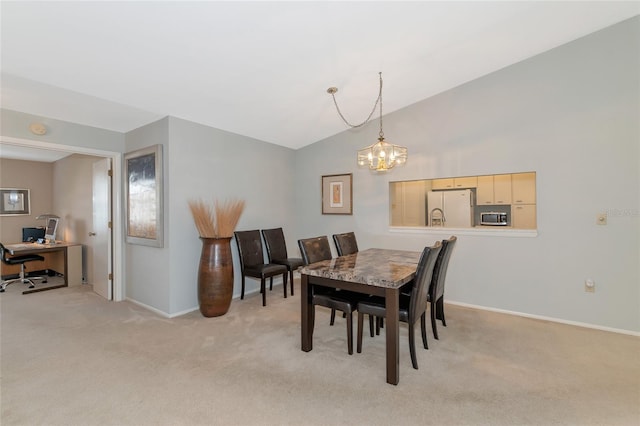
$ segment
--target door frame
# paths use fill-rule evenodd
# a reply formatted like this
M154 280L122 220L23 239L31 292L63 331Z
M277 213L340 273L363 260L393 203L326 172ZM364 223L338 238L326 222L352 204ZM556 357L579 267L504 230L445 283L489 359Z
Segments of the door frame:
M122 203L122 162L123 154L118 152L47 142L4 136L0 136L0 145L4 144L20 146L46 150L89 155L111 158L112 168L112 192L110 201L112 212L112 228L113 254L112 258L113 262L113 301L125 301L124 272L123 214Z

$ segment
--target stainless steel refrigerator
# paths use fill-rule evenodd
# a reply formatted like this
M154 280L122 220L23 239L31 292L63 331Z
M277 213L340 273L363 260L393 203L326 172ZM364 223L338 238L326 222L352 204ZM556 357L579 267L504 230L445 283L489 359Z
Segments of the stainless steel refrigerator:
M439 226L455 228L466 228L474 226L474 201L473 192L468 189L463 190L443 191L428 191L427 196L428 226Z

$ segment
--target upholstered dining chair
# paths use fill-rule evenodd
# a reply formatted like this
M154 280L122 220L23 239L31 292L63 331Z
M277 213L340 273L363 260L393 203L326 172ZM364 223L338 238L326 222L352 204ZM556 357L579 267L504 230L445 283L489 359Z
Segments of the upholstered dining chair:
M338 256L341 256L351 254L358 252L358 247L354 231L349 233L334 234L333 238L336 248Z
M431 281L436 260L438 255L441 250L442 245L439 241L430 247L425 247L422 253L416 269L416 274L410 296L401 293L399 303L399 320L408 323L409 344L412 363L414 369L418 369L417 358L415 348L415 324L420 319L424 321L427 305L427 292ZM368 299L358 302L358 318L357 351L360 354L362 347L362 340L363 318L364 314L369 314L370 318L374 316L378 318L386 317L387 313L385 305L385 299L377 296L373 296ZM424 348L428 349L427 339L425 331L423 326L422 331L422 339Z
M448 239L442 240L442 248L437 258L428 294L427 300L430 304L432 329L435 339L439 339L436 323L436 319L441 319L443 326L447 326L444 314L444 307L443 298L446 276L450 257L457 240L457 236L452 236ZM426 327L423 323L422 328Z
M264 239L269 263L280 264L285 266L289 272L290 286L290 290L292 297L294 294L294 273L299 267L303 265L303 260L300 258L289 258L287 252L286 243L282 227L281 228L265 229L261 231L262 235Z
M31 276L26 275L26 268L25 263L33 261L44 261L45 257L35 254L30 254L8 257L6 247L0 243L0 255L2 262L8 265L20 265L20 272L18 278L1 281L0 286L0 292L4 292L7 286L16 282L21 282L25 284L29 284L29 288L34 288L35 286L34 280L41 280L42 284L47 282L47 277Z
M264 257L260 232L256 230L238 231L234 232L235 239L238 247L239 257L241 269L241 299L244 299L245 287L245 277L257 278L261 280L260 289L262 296L262 305L266 307L266 278L270 278L270 288L272 288L273 282L273 277L282 274L283 280L284 297L287 298L287 267L283 265L264 262Z
M442 247L435 264L432 278L427 295L427 302L429 305L432 329L435 339L439 340L436 320L440 319L445 327L446 323L444 312L444 307L443 298L445 281L450 257L457 240L457 236L452 236L448 239L442 240ZM412 281L405 285L401 291L404 295L409 295L414 282ZM422 321L421 327L426 330L426 321Z
M311 323L311 328L313 331L315 320L315 306L317 305L326 307L332 310L331 317L331 323L332 325L335 317L335 309L345 313L347 325L347 335L348 351L349 355L353 355L353 313L356 309L359 301L370 296L349 291L314 285L311 289L310 294L313 309ZM332 259L331 251L328 239L325 235L318 237L298 240L298 243L304 264L307 265L324 260L328 260ZM370 327L372 330L372 322Z

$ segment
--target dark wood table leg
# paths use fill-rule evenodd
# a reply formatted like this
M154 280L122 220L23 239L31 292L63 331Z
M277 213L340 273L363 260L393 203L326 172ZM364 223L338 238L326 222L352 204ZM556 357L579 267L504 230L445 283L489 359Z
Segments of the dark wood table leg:
M386 339L387 383L397 385L399 381L399 289L389 288L385 289L386 307L386 322L385 326L386 330Z
M313 313L313 308L310 304L310 293L309 295L310 286L308 282L308 275L302 273L301 278L300 298L301 296L301 347L302 351L308 352L312 350L312 330L313 324L311 316Z

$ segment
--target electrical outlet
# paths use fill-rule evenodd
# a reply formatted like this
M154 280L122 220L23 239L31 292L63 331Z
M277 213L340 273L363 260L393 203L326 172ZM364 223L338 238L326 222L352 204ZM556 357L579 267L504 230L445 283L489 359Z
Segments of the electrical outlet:
M595 291L595 284L594 280L590 279L586 279L584 285L585 292L589 292L594 293Z
M596 224L599 225L607 225L607 214L605 213L599 213L598 215L597 213Z

